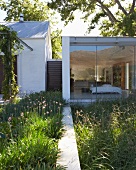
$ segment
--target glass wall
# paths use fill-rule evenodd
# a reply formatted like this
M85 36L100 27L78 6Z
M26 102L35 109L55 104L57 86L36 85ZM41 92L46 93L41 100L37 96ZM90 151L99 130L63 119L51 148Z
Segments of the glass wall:
M136 82L135 84L136 79L135 56L136 58L135 50L136 46L130 46L124 45L118 46L112 45L114 46L100 45L101 46L93 45L81 45L76 44L70 46L70 99L93 99L100 98L104 99L109 98L113 98L128 97L131 92L136 88Z

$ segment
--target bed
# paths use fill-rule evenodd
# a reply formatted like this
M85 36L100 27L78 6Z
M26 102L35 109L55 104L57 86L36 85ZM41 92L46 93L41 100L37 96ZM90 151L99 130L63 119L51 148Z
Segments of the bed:
M90 87L90 89L93 95L94 94L96 93L101 94L111 94L109 93L114 94L122 94L122 89L118 87L113 86L109 84L104 84L104 85L96 87Z

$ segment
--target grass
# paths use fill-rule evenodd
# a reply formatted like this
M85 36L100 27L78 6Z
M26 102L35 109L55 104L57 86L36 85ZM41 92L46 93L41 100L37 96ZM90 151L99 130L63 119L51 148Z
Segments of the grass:
M74 120L74 126L75 128L79 154L81 166L81 170L135 170L136 168L136 99L128 99L125 101L122 100L118 101L114 101L98 102L85 107L83 106L76 105L72 107L72 111Z
M56 166L56 161L58 157L59 150L58 149L58 141L61 137L63 132L63 126L61 121L63 117L61 113L64 102L61 96L61 93L57 92L42 92L38 93L32 94L17 102L17 104L12 104L2 105L0 109L0 166L0 170L61 170L65 167Z

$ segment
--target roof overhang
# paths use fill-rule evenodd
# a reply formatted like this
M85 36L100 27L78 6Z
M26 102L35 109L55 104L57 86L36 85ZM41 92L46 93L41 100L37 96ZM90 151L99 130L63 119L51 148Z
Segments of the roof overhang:
M26 47L32 51L33 51L33 48L31 47L22 40L21 39L17 37L17 38L21 43L22 44ZM5 35L9 33L6 32L0 32L0 35Z

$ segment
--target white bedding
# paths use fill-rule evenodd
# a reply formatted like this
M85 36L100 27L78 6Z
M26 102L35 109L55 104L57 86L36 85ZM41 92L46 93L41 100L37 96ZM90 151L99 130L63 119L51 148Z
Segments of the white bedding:
M92 91L92 95L94 93L115 93L122 94L122 89L118 87L113 86L108 84L104 84L104 85L96 87L90 87L90 90Z

